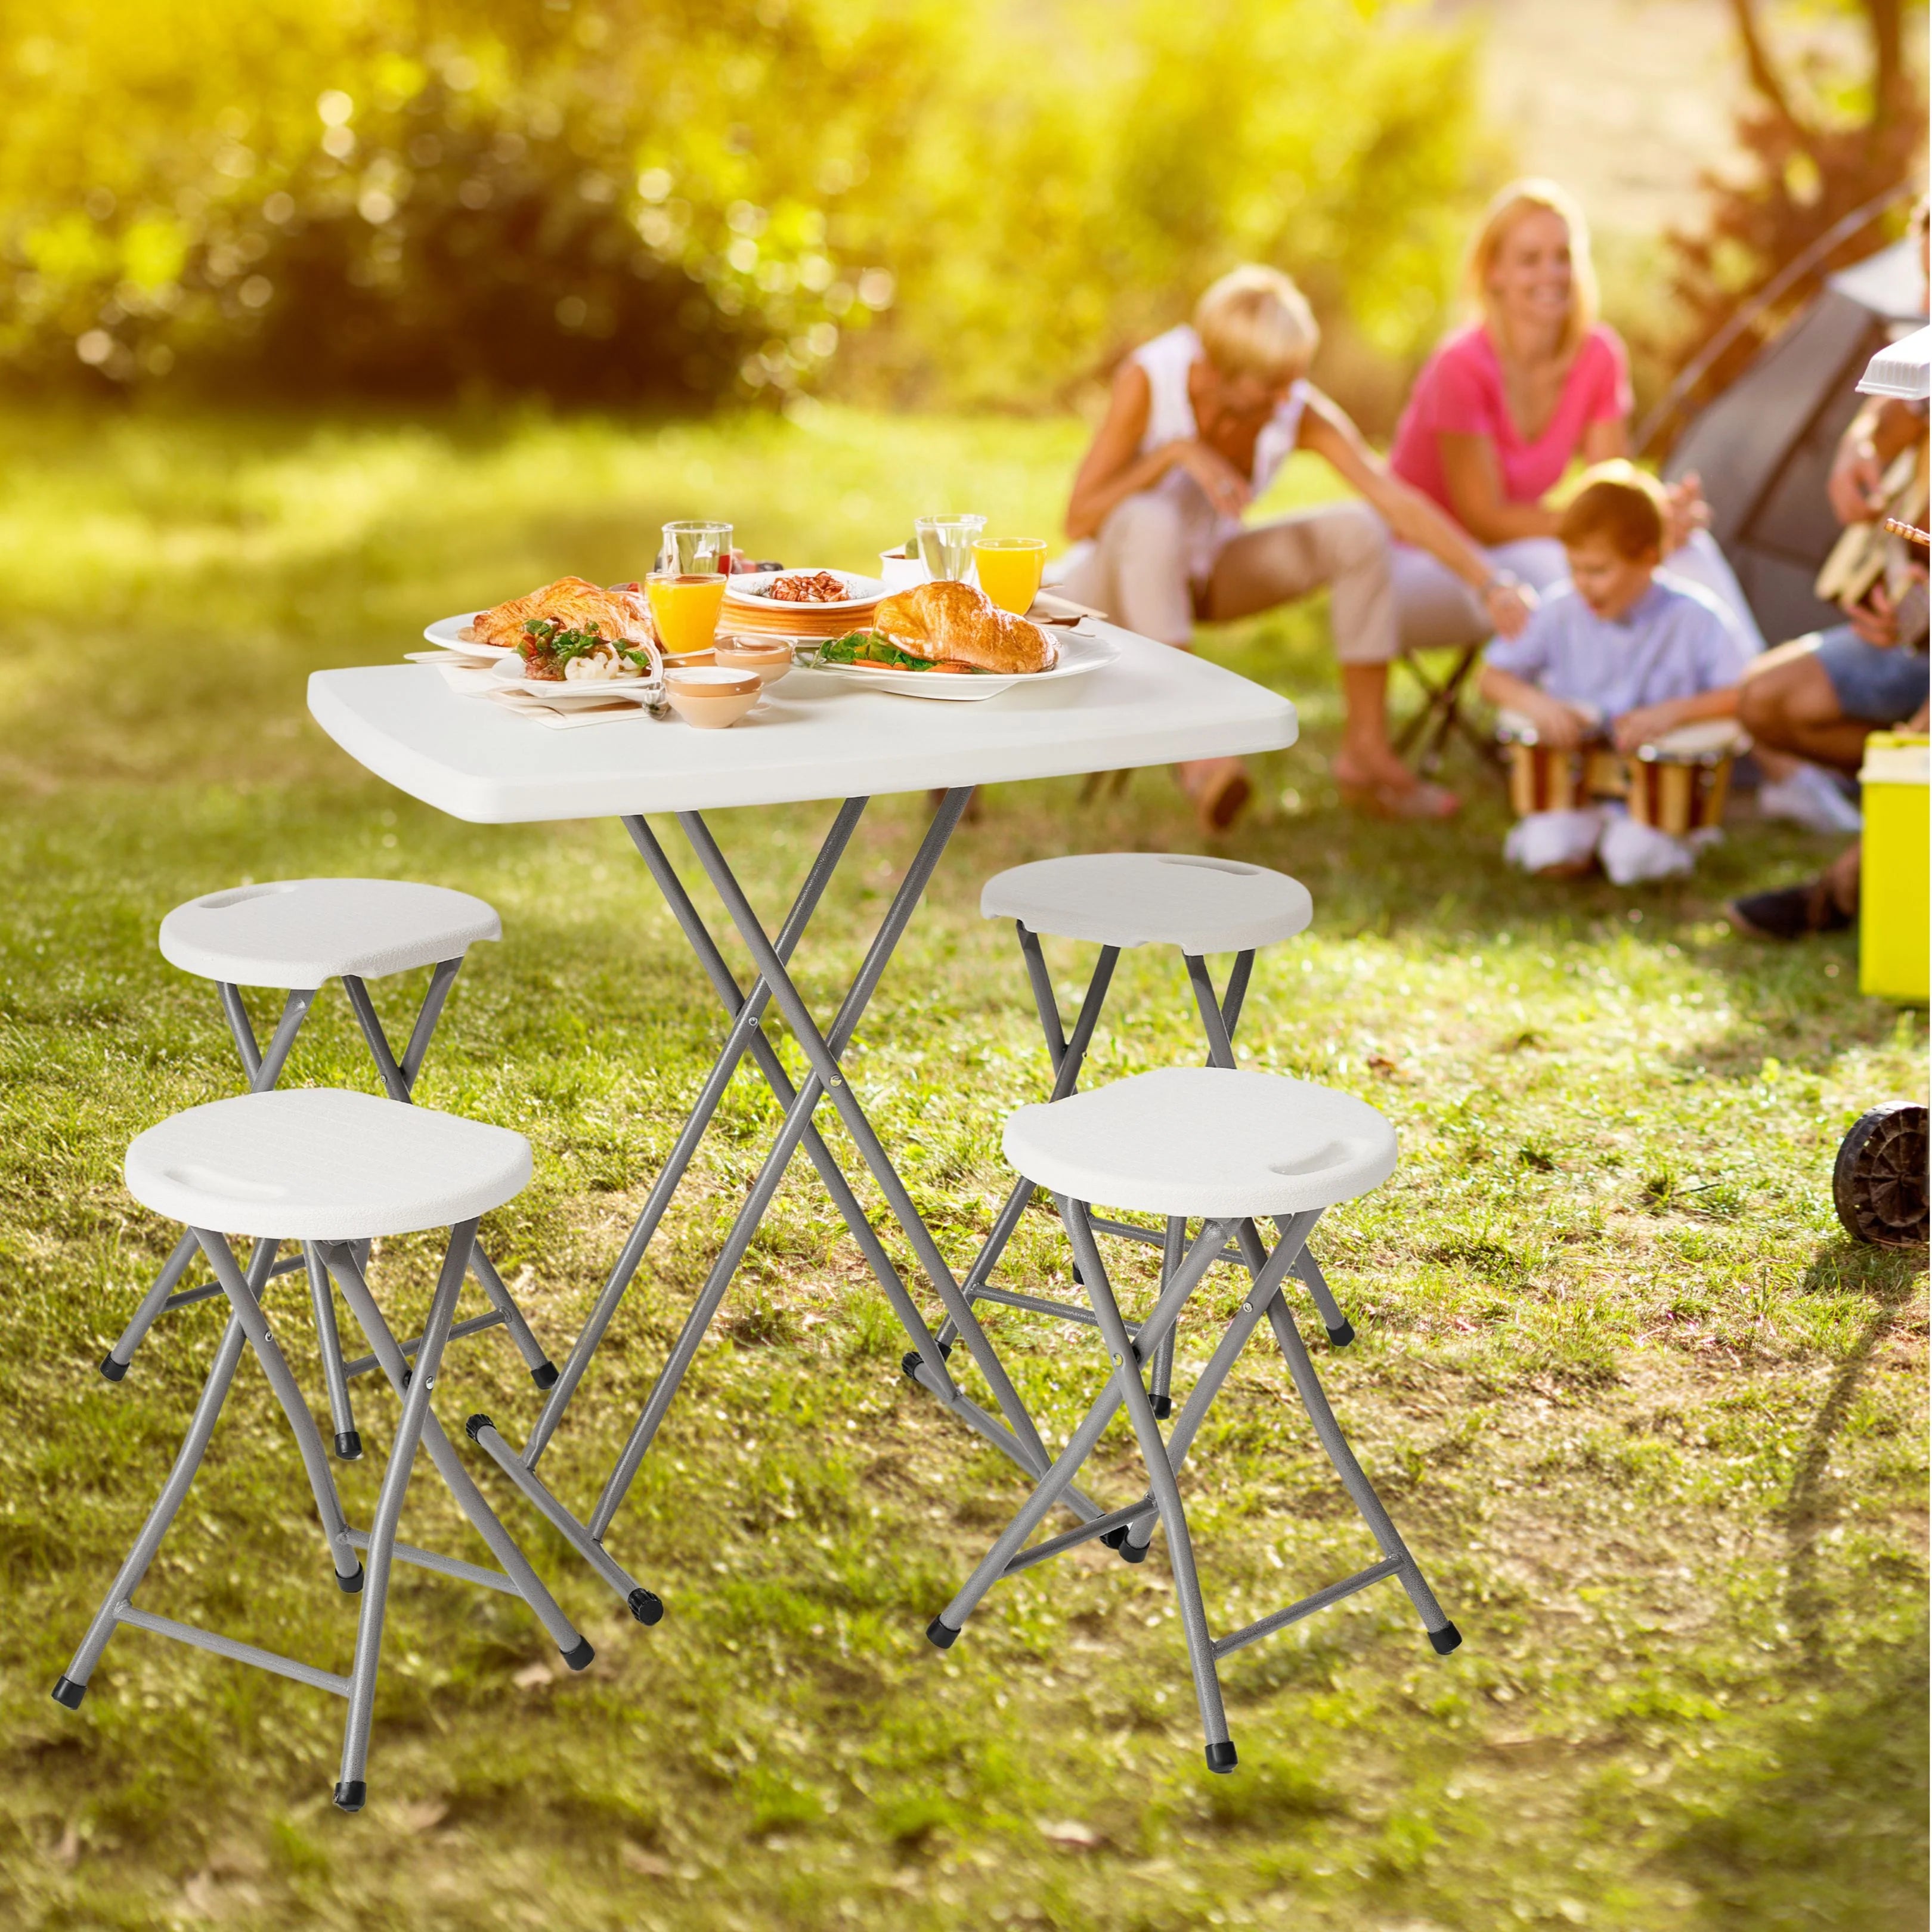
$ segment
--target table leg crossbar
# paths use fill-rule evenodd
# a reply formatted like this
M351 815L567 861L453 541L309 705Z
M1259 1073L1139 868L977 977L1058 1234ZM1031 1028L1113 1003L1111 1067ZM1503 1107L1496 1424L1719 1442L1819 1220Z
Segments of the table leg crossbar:
M126 1624L260 1667L346 1698L350 1706L335 1802L346 1810L360 1809L391 1565L397 1560L520 1597L574 1670L586 1667L594 1655L484 1500L429 1406L476 1235L473 1220L453 1228L413 1366L406 1360L364 1281L356 1244L316 1244L316 1261L332 1276L403 1406L370 1529L362 1532L347 1523L323 1442L260 1303L278 1244L255 1241L244 1273L224 1234L198 1228L190 1233L230 1301L231 1312L185 1437L160 1493L53 1694L68 1708L79 1708L93 1672L116 1629ZM234 1381L244 1345L254 1350L296 1438L339 1588L362 1598L353 1664L346 1676L134 1606L133 1601L197 1473ZM495 1570L398 1542L396 1531L418 1448L423 1450L501 1568Z
M950 1648L992 1584L1098 1536L1131 1561L1143 1560L1155 1525L1164 1526L1210 1769L1230 1771L1237 1762L1220 1692L1218 1660L1384 1579L1397 1578L1410 1598L1434 1650L1445 1654L1460 1641L1341 1432L1280 1291L1321 1210L1292 1216L1271 1255L1265 1252L1252 1221L1210 1221L1166 1276L1155 1304L1136 1330L1120 1315L1104 1268L1087 1204L1055 1196L1114 1372L1030 1497L926 1633L933 1644ZM1322 1447L1382 1552L1378 1562L1218 1639L1210 1632L1178 1478L1209 1408L1256 1328L1267 1321ZM1144 1375L1155 1353L1171 1340L1185 1304L1232 1238L1252 1275L1252 1288L1230 1322L1168 1436L1162 1437ZM1139 1501L1030 1547L1028 1541L1124 1406L1148 1474L1148 1490Z
M362 978L343 975L344 989L388 1096L406 1104L463 960L459 957L436 964L400 1059L390 1043ZM271 1262L269 1278L302 1270L306 1275L332 1417L335 1453L344 1460L355 1460L362 1453L347 1383L376 1366L374 1355L344 1364L328 1270L311 1244L296 1255ZM220 982L218 989L225 1017L253 1093L273 1089L320 989L296 989L287 992L279 1023L266 1048L259 1042L238 986ZM198 1252L192 1232L184 1234L136 1312L99 1367L106 1379L122 1381L148 1329L160 1316L221 1296L226 1291L218 1280L186 1288L178 1286ZM551 1387L557 1373L480 1243L476 1243L469 1262L493 1307L490 1316L457 1325L456 1336L500 1325L508 1330L538 1387ZM358 1244L358 1258L366 1265L368 1244Z
M1016 927L1054 1077L1049 1101L1064 1100L1074 1091L1118 963L1119 947L1102 946L1070 1035L1067 1034L1037 933L1016 921ZM1014 1185L962 1286L966 1302L988 1301L1084 1326L1097 1325L1096 1316L1078 1304L992 1287L989 1281L1036 1190L1032 1180L1022 1177ZM1223 994L1216 994L1204 957L1184 955L1208 1043L1209 1064L1232 1068L1236 1064L1232 1039L1250 986L1255 955L1252 948L1238 955ZM1291 1268L1314 1299L1334 1346L1343 1347L1354 1340L1353 1327L1342 1314L1313 1255L1302 1247ZM1162 1280L1172 1274L1185 1238L1183 1223L1172 1220L1162 1231L1089 1214L1094 1230L1163 1250ZM1152 1401L1159 1420L1172 1414L1172 1332L1152 1360ZM949 1354L956 1334L949 1321L938 1336L940 1349ZM1247 1258L1231 1242L1220 1258L1238 1265ZM1076 1263L1074 1282L1082 1281Z
M788 966L868 801L854 798L842 806L776 938L767 934L701 814L678 814L678 824L751 957L757 976L748 993L741 987L656 836L640 815L622 821L723 1006L729 1028L717 1060L519 1456L492 1427L477 1438L516 1485L605 1581L618 1588L603 1541L794 1156L802 1145L913 1346L903 1364L908 1377L1036 1479L1050 1463L1030 1416L841 1068L844 1054L971 794L967 787L947 792L830 1026L821 1030L793 980ZM782 1124L588 1519L578 1519L536 1472L734 1074L748 1056L784 1112ZM962 1339L992 1395L997 1413L967 1396L950 1374L944 1351L845 1175L813 1123L818 1107L830 1100L942 1304L950 1335ZM762 1026L774 1004L804 1054L808 1070L794 1084ZM1070 1486L1060 1500L1078 1517L1097 1516L1100 1506Z

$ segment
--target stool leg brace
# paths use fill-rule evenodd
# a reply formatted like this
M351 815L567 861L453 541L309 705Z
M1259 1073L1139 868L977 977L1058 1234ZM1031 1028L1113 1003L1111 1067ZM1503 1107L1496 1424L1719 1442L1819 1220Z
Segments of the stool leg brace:
M392 1051L362 978L344 975L344 988L390 1098L407 1102L454 982L464 962L460 957L437 964L400 1061ZM349 1381L377 1366L374 1354L344 1364L327 1268L310 1244L299 1256L272 1264L272 1276L303 1268L307 1274L338 1456L353 1460L362 1453L349 1392ZM260 1046L238 987L224 982L218 986L225 1016L254 1093L272 1090L320 988L290 991L280 1022L266 1050ZM149 1328L160 1314L214 1298L224 1292L218 1282L177 1289L197 1250L193 1233L184 1234L130 1322L99 1367L110 1381L121 1381ZM479 1244L470 1262L493 1306L493 1315L457 1326L457 1336L500 1324L506 1327L539 1388L549 1388L557 1373ZM368 1244L357 1244L365 1263Z
M395 1559L522 1598L574 1670L586 1668L595 1653L560 1608L476 1488L430 1408L430 1399L475 1240L475 1221L453 1228L412 1373L368 1290L350 1244L316 1244L319 1259L335 1277L404 1406L370 1531L362 1533L348 1526L317 1430L258 1299L269 1277L277 1243L257 1240L244 1276L224 1237L203 1228L190 1230L232 1310L188 1432L163 1490L52 1696L68 1708L78 1708L107 1641L121 1624L142 1628L342 1696L350 1702L335 1803L348 1811L361 1808L390 1568ZM131 1602L196 1475L232 1383L244 1340L253 1348L290 1425L311 1486L340 1588L362 1596L353 1664L346 1676L202 1628L135 1609ZM418 1448L424 1447L460 1506L503 1568L495 1570L399 1543L395 1534Z
M1340 1432L1280 1291L1320 1211L1292 1216L1271 1256L1264 1254L1251 1221L1210 1220L1170 1274L1151 1312L1135 1331L1123 1320L1110 1288L1086 1204L1054 1197L1115 1370L1045 1478L926 1634L938 1648L949 1648L993 1582L1095 1538L1115 1544L1140 1532L1142 1553L1155 1521L1164 1524L1210 1770L1230 1772L1238 1761L1220 1696L1219 1659L1390 1576L1401 1580L1438 1654L1447 1654L1461 1642ZM1218 1640L1210 1634L1177 1477L1208 1410L1254 1330L1266 1318L1322 1445L1383 1553L1378 1562ZM1228 1327L1167 1438L1162 1438L1142 1372L1150 1358L1169 1340L1183 1307L1232 1235L1251 1270L1254 1287ZM1150 1484L1142 1501L1028 1548L1023 1546L1084 1464L1124 1403L1133 1426Z
M1037 934L1015 922L1054 1078L1050 1101L1062 1100L1073 1093L1118 962L1119 947L1102 946L1070 1037L1066 1033ZM1066 1303L991 1286L988 1282L1035 1191L1034 1183L1024 1177L1016 1181L961 1288L967 1302L987 1300L1088 1326L1095 1321L1090 1311ZM1184 954L1208 1045L1208 1064L1233 1068L1236 1064L1231 1039L1247 992L1255 954L1252 949L1238 955L1224 996L1216 996L1204 957ZM1292 1267L1316 1301L1333 1346L1346 1346L1355 1333L1336 1302L1314 1256L1304 1246ZM1162 1280L1170 1277L1185 1241L1184 1222L1170 1219L1163 1233L1116 1220L1092 1216L1092 1225L1101 1232L1162 1248ZM1172 1411L1172 1336L1168 1334L1153 1360L1151 1397L1157 1418L1166 1420ZM942 1326L938 1338L942 1353L949 1354L956 1335L950 1322ZM1246 1258L1231 1248L1222 1258L1235 1263Z

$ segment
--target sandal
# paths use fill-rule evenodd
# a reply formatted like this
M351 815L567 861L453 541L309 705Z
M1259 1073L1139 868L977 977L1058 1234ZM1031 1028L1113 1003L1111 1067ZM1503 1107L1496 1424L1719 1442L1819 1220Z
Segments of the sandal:
M1232 826L1251 797L1252 788L1244 760L1234 756L1187 761L1174 767L1177 781L1195 804L1198 818L1204 832L1211 834L1223 833Z

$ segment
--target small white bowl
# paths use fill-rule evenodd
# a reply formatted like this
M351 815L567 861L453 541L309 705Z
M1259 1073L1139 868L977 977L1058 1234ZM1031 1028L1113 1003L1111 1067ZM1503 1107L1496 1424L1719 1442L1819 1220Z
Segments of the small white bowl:
M714 661L718 666L757 676L763 684L770 685L784 677L794 666L794 648L789 639L727 634L717 638L713 648Z
M735 724L754 707L764 693L764 683L755 673L713 665L669 669L664 679L667 700L687 724L698 729L722 729Z

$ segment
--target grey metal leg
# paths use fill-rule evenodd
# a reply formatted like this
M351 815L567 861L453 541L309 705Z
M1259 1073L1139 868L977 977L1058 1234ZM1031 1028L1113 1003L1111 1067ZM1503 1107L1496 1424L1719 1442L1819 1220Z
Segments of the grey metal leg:
M1169 1557L1206 1743L1206 1760L1211 1772L1232 1771L1238 1759L1229 1736L1185 1514L1173 1470L1130 1338L1111 1291L1084 1204L1054 1197L1082 1268L1102 1334L1118 1371L1116 1385L1123 1394L1167 1536Z
M218 988L225 1016L254 1093L272 1089L319 988L288 992L281 1018L266 1051L259 1046L237 987L224 983ZM101 1376L112 1382L123 1380L135 1353L154 1320L168 1309L212 1298L210 1290L191 1290L177 1294L176 1288L198 1252L192 1233L184 1234L123 1332L99 1366Z
M412 1104L413 1086L435 1026L464 962L461 957L440 963L435 968L401 1060L396 1058L363 978L352 974L341 976L344 992L389 1097L404 1104ZM558 1372L531 1330L499 1274L478 1243L470 1262L485 1293L524 1359L536 1386L546 1390L556 1383ZM366 1244L358 1258L366 1265Z
M198 1227L195 1236L242 1324L272 1390L285 1413L308 1478L339 1586L351 1592L358 1587L361 1565L348 1535L348 1527L320 1432L270 1328L254 1291L240 1270L224 1236Z
M1054 1077L1048 1100L1062 1100L1074 1090L1116 967L1120 949L1103 946L1088 986L1070 1039L1063 1034L1057 1003L1036 934L1016 921ZM980 1299L1004 1299L986 1292L993 1269L997 1266L1036 1190L1032 1182L1023 1177L1017 1181L962 1283L962 1293L969 1306ZM950 1353L957 1332L950 1320L942 1326L938 1339L941 1352ZM1028 1298L1019 1305L1031 1305L1035 1298ZM1046 1312L1059 1312L1051 1304Z
M837 1050L815 1022L699 813L683 813L678 819L797 1042L816 1074L994 1396L1005 1422L1025 1452L1024 1466L1037 1474L1049 1464L1030 1418L974 1315L838 1064ZM920 890L970 797L970 787L947 792L914 868ZM890 952L876 950L848 995L832 1036L841 1045L871 997ZM898 930L909 920L917 896L902 890L894 914L904 907Z
M1172 1382L1177 1329L1172 1329L1161 1338L1154 1357L1150 1379L1150 1390L1156 1418L1166 1421L1172 1413ZM1163 1284L1172 1278L1179 1265L1186 1246L1186 1221L1178 1217L1168 1217L1165 1228L1160 1280Z
M466 1268L477 1224L472 1220L454 1228L434 1298L368 1536L368 1568L349 1689L349 1708L334 1803L345 1810L359 1810L366 1798L364 1774L390 1572L399 1520L417 1451L429 1414L430 1398Z
M1410 1598L1436 1651L1445 1655L1460 1645L1461 1635L1446 1616L1340 1430L1298 1330L1279 1295L1268 1303L1267 1315L1300 1396L1321 1442L1348 1494Z
M426 1415L422 1440L434 1467L519 1594L573 1668L581 1668L590 1661L589 1648L479 1491L432 1410ZM335 1244L324 1250L324 1256L398 1398L406 1400L414 1376L347 1245Z
M344 1460L356 1460L362 1455L362 1442L356 1426L328 1270L316 1244L304 1243L302 1248L326 1385L334 1427L334 1450Z
M705 1084L548 1398L523 1451L525 1466L534 1471L612 1319L744 1054L764 1037L760 1027L770 1000L770 989L760 982L746 995L740 993L658 842L640 816L622 821L682 928L695 946L702 934L699 958L731 1010L731 1028ZM868 802L861 798L847 801L841 808L794 902L776 943L781 958L790 959Z
M55 1700L70 1708L78 1708L100 1655L122 1618L120 1613L140 1584L194 1480L228 1394L248 1339L238 1312L231 1310L192 1419L163 1488L64 1672L52 1690ZM258 1288L265 1284L274 1244L258 1243L250 1258L249 1278Z

